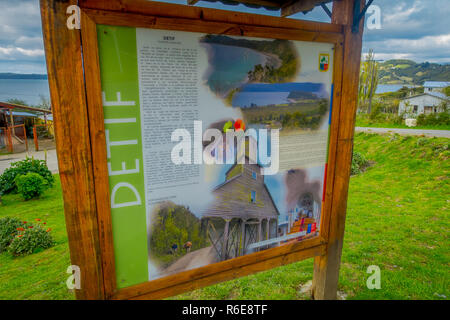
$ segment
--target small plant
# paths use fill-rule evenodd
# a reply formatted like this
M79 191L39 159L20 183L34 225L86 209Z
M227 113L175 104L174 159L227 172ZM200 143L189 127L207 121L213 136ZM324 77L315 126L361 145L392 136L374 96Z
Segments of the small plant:
M354 151L353 154L351 168L351 175L355 175L361 173L369 164L369 162L364 155L358 152Z
M26 201L40 196L47 186L47 181L43 177L38 174L33 172L30 172L24 175L20 175L15 178L15 183L18 191Z
M17 192L17 188L15 182L16 177L20 175L24 175L28 173L33 172L38 174L44 178L47 182L48 186L52 186L54 182L54 179L52 174L48 168L44 160L39 160L31 158L26 158L24 160L12 163L10 167L6 169L2 175L0 175L0 194L5 194L13 192Z
M43 225L39 224L34 225L30 224L25 224L18 232L14 237L8 248L8 252L15 256L25 255L38 252L45 249L52 247L55 243L50 233L52 229L48 228L44 228Z
M428 144L430 142L428 138L424 137L422 137L418 139L417 142L417 146L424 146Z
M9 245L17 234L19 230L19 229L23 227L23 222L17 218L11 217L5 217L0 219L0 253L1 253L6 250Z

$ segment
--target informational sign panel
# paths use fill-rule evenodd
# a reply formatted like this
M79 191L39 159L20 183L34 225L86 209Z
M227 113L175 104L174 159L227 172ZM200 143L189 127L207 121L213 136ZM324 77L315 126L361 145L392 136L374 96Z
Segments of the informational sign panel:
M320 227L327 162L332 90L334 44L323 43L111 26L98 25L98 47L106 140L117 287L122 288L260 251L318 236Z

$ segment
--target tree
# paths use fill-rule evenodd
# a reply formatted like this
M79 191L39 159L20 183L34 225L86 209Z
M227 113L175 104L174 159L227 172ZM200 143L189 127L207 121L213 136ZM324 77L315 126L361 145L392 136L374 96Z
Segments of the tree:
M24 100L13 98L12 99L8 99L7 101L8 103L20 105L27 106L27 104Z
M51 105L49 99L44 96L45 95L39 95L40 99L40 103L39 103L38 107L42 109L51 110Z
M365 109L367 108L367 113L371 114L372 104L372 99L375 93L378 84L378 80L379 64L374 59L375 56L372 49L370 49L366 57L365 61L362 62L359 83L359 87L358 100L360 108Z
M444 93L448 96L450 96L450 86L446 86L448 87L444 88Z

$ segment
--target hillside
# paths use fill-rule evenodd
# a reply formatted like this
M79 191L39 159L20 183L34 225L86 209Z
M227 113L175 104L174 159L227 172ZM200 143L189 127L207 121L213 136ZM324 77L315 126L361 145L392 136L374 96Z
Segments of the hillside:
M435 63L423 62L425 63L417 63L411 60L398 59L394 60L390 60L380 63L380 67L379 74L380 84L413 84L418 85L423 84L424 81L450 81L450 65L443 65Z

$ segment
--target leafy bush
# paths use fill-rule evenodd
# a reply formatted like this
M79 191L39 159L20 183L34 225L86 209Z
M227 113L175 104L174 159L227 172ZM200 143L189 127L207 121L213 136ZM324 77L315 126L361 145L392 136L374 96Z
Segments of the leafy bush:
M358 152L354 151L353 154L351 168L351 175L355 175L362 172L369 164L369 162L364 155Z
M18 175L15 179L15 183L18 191L23 197L26 200L32 199L40 196L47 186L47 181L43 177L38 174L33 172L30 172L24 175Z
M424 146L428 144L429 144L430 140L429 139L425 137L421 137L420 139L419 137L416 143L417 143L417 146Z
M13 239L8 248L8 252L15 256L24 255L34 253L52 247L55 243L50 233L51 229L45 229L39 224L37 225L29 225L17 234Z
M30 172L36 173L43 177L47 182L48 186L52 186L54 182L54 179L44 160L39 160L31 158L27 158L24 160L12 163L10 167L6 169L2 175L0 175L0 195L9 193L13 192L17 192L17 188L14 179L19 175L24 175Z
M427 115L423 114L418 115L417 118L417 124L420 125L450 125L450 114L447 112L441 112L439 113L431 113Z
M9 217L5 217L0 219L0 253L1 253L6 250L6 249L14 238L18 232L19 228L23 227L23 222L18 219L19 218Z

